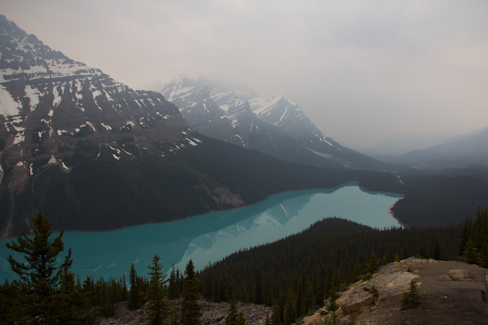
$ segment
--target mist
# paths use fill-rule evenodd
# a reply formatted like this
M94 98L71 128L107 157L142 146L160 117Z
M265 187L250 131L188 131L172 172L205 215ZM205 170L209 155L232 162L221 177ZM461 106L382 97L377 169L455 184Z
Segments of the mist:
M345 1L339 2L305 1L99 1L88 0L81 2L20 0L2 2L2 13L28 33L34 34L47 45L73 59L101 69L115 79L137 89L160 91L165 83L182 74L195 78L202 76L223 84L250 85L261 97L280 93L297 104L327 136L352 147L370 147L392 138L412 136L431 138L465 133L488 126L487 92L488 76L488 3L481 1L408 1L400 2L378 1Z

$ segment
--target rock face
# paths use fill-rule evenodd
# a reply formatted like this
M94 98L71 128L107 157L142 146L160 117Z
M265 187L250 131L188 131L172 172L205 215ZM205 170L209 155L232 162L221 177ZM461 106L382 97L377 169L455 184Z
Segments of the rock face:
M188 126L176 106L166 100L160 93L147 91L136 91L106 75L100 70L69 58L45 45L33 35L29 35L4 16L0 15L0 208L0 238L15 235L21 230L28 231L31 217L40 208L49 215L56 230L72 228L83 229L83 226L61 221L62 215L46 207L45 202L68 202L67 207L73 207L74 212L65 210L63 214L71 215L83 207L77 206L88 187L84 189L72 184L62 187L75 177L72 173L74 165L83 160L93 166L102 161L110 166L109 171L117 170L113 165L131 163L139 155L149 154L158 157L171 155L180 150L197 146L203 142L203 138ZM60 193L71 193L68 197L48 198L50 192L56 197ZM148 188L147 184L139 184L138 189ZM100 224L93 228L104 229ZM77 169L89 167L85 164ZM114 200L105 198L107 202ZM101 172L106 175L111 172Z
M340 307L337 312L340 317L338 323L362 325L403 324L486 324L488 317L488 306L481 301L480 291L485 287L484 282L475 280L482 278L485 270L480 267L459 262L442 261L411 258L402 261L385 265L367 281L360 281L351 285L348 289L340 293L340 297L337 301ZM403 310L400 301L403 292L407 292L411 280L415 280L419 286L421 301L419 307L411 310ZM329 317L325 307L311 316L303 318L302 324L323 324L325 319ZM374 285L378 292L378 298L374 299L373 295L367 291Z
M363 311L370 308L374 303L374 295L368 292L361 289L357 289L352 293L350 297L347 298L340 303L340 306L342 310L343 315L358 314Z

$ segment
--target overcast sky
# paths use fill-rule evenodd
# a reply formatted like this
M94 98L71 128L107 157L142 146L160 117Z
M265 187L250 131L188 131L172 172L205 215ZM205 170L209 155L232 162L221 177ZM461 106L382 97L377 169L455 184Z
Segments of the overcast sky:
M2 0L0 12L28 33L35 34L43 43L73 59L101 69L115 79L137 89L160 90L163 84L182 74L195 78L202 76L224 83L249 84L261 97L280 93L297 104L325 134L344 144L368 146L398 135L418 134L422 135L457 134L488 127L488 0L366 1L238 1L92 0L74 1Z

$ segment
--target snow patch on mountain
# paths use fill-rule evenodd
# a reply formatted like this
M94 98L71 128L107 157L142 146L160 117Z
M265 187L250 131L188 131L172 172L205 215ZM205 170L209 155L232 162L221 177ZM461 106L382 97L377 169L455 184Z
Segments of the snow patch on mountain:
M6 90L4 86L0 84L0 115L2 115L6 117L9 116L14 115L18 115L21 106L17 101L13 99L10 93Z

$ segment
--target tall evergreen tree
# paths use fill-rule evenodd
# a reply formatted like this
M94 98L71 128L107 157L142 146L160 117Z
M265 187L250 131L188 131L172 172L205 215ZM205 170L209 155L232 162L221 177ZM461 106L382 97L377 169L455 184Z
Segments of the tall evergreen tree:
M180 294L179 285L179 281L177 278L177 273L174 265L173 263L172 268L170 275L168 293L168 297L170 300L174 300L179 298Z
M167 294L165 290L167 280L165 280L166 274L162 274L162 266L159 262L160 259L158 255L155 255L153 259L153 265L149 266L150 272L147 274L150 275L150 279L148 291L148 299L149 301L147 305L146 310L148 313L146 320L147 320L149 325L157 325L164 324L164 320L165 320L169 313L169 309L168 304L165 299Z
M261 269L258 267L257 266L256 271L255 282L254 299L253 299L255 304L264 304L263 290L262 281Z
M202 316L200 303L198 301L200 297L198 285L198 280L195 275L194 266L191 259L186 266L185 275L183 282L182 302L181 303L182 308L181 317L181 323L184 325L201 325L201 316Z
M231 277L229 268L228 268L226 263L224 263L222 270L220 282L220 294L219 296L221 301L225 302L229 302L231 299L233 293L232 292L232 279Z
M57 237L50 239L52 234L51 225L48 218L40 212L32 218L34 236L30 239L23 231L17 238L17 243L13 241L6 244L8 248L24 255L27 264L16 260L10 255L7 259L13 271L18 275L19 279L13 281L14 287L19 288L17 295L20 304L16 313L30 324L39 323L43 324L60 323L68 324L85 318L87 312L83 305L78 308L70 308L69 303L75 298L74 274L69 271L72 265L71 248L61 264L57 260L58 256L64 249L64 244L62 240L63 230Z
M403 259L407 259L409 256L409 247L407 243L405 242L404 246L403 255Z
M365 272L367 277L371 277L378 269L379 262L376 258L376 255L374 249L371 254L369 263L366 263L366 265Z
M128 307L130 310L134 310L140 308L142 303L140 290L137 279L138 281L137 273L135 269L134 265L132 262L129 276L130 286L130 290L128 303Z
M467 242L462 256L465 258L468 263L473 264L479 264L480 262L480 255L472 238L470 237Z
M228 325L243 325L245 324L245 320L242 311L239 313L237 309L237 305L235 299L235 297L232 297L229 308L228 313L225 319L225 324Z

